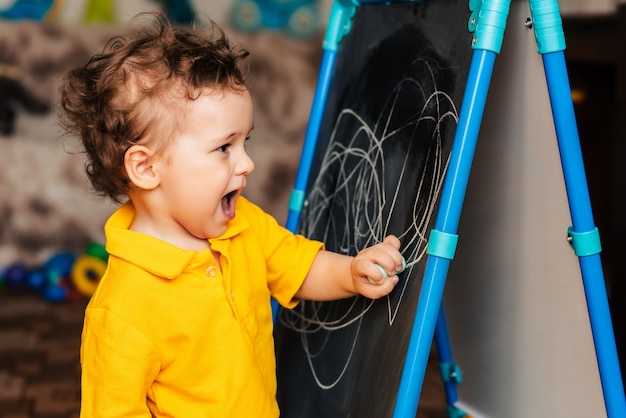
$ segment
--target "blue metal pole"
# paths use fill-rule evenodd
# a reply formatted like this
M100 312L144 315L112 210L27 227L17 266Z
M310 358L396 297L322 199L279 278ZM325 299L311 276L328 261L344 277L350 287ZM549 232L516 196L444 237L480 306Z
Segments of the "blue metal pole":
M442 369L441 375L443 380L444 388L448 405L454 405L458 400L458 394L456 388L459 379L453 378L452 373L452 369L456 369L456 366L454 365L451 347L448 337L448 333L444 310L442 305L439 312L435 329L435 339L439 360L440 366Z
M308 123L295 184L289 203L289 212L286 226L292 233L296 231L308 181L313 158L318 138L320 126L333 73L339 43L351 29L351 20L356 12L356 6L349 0L337 0L333 3L330 13L323 45L324 52L323 56L310 116Z
M324 50L321 66L309 121L307 127L301 157L294 187L289 205L289 211L286 226L292 232L296 231L306 188L316 147L321 122L332 77L332 74L336 57L336 51L332 51Z
M569 232L572 239L572 245L579 260L582 277L607 413L610 418L626 417L626 403L605 285L600 255L601 248L599 234L594 222L580 144L564 54L565 44L561 17L557 0L530 0L530 8L538 51L542 56L557 138L572 222L573 224Z
M454 256L457 239L456 233L483 114L496 56L500 52L511 0L470 0L469 5L472 12L468 24L469 31L475 31L472 41L473 54L450 158L450 163L443 187L440 204L434 229L429 239L428 256L423 281L404 366L393 418L414 418L416 413L437 318L440 311L444 287L450 261Z
M542 54L557 137L574 232L585 232L594 230L595 228L575 116L564 55L562 51ZM579 256L579 260L595 346L603 392L608 416L618 418L626 417L626 401L617 353L601 261L599 252L583 256Z
M336 51L324 51L318 82L312 105L311 113L306 132L298 170L294 187L291 193L288 216L286 224L286 228L293 232L296 232L303 203L307 184L318 138L320 125L332 76L336 55ZM273 318L276 319L278 314L279 304L274 300L272 300L272 308Z
M486 100L496 54L485 50L475 50L473 54L453 145L448 172L445 179L435 229L446 234L456 234L461 211ZM445 282L450 262L450 258L428 255L425 273L401 379L400 386L394 412L394 418L413 418L416 414L437 317L441 304Z
M286 226L291 232L296 232L302 207L304 202L306 188L317 143L322 118L325 107L336 59L339 43L351 28L351 20L356 11L356 7L348 0L336 0L333 4L330 14L323 45L323 55L312 105L311 112L306 131L295 183L289 202L289 211ZM273 319L277 319L279 304L273 299L271 303Z

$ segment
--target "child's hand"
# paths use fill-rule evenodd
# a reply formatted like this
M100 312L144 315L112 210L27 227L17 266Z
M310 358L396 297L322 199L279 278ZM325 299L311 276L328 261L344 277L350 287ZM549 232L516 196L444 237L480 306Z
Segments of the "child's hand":
M392 235L388 235L383 242L363 250L355 256L351 263L350 269L355 290L362 295L371 299L377 299L391 292L399 280L397 273L402 271L404 267L403 257L399 251L400 247L400 242L398 238Z

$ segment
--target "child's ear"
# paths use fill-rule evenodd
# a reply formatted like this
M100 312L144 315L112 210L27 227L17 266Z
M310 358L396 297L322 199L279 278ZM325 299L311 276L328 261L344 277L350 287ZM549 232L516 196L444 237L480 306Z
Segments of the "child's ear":
M143 145L135 144L126 151L124 158L124 164L127 175L132 183L138 188L146 190L151 190L155 188L159 185L160 179L154 165L153 151L149 148Z

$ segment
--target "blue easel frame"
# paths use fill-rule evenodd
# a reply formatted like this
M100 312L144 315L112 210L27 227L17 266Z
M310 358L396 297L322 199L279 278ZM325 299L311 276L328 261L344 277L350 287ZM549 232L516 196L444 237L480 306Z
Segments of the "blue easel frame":
M496 56L500 53L511 0L468 0L471 13L468 28L475 33L472 43L473 53L456 131L435 225L430 235L426 268L395 406L393 418L413 418L416 414L433 337L436 341L450 418L467 416L455 404L458 398L455 385L461 382L460 370L452 359L442 302L443 292L449 265L454 256L458 239L457 230ZM599 233L594 223L564 55L565 44L558 0L529 0L531 16L538 52L542 56L572 221L567 235L579 260L608 418L626 418L626 402L601 263ZM289 203L289 213L286 225L289 230L296 231L304 199L334 66L339 42L350 30L352 18L360 4L406 2L401 1L334 0L323 45L323 57L295 184Z
M341 0L336 0L332 7L323 44L323 54L315 92L300 159L294 187L290 196L288 217L286 223L286 228L295 233L297 229L299 220L305 197L306 188L319 135L319 131L335 64L338 46L342 38L350 31L352 18L356 10L356 6L349 1ZM276 318L279 306L276 302L272 301L273 318Z
M416 413L424 374L429 353L429 343L435 331L435 323L439 314L448 267L456 246L457 229L496 55L500 52L511 0L470 0L471 17L468 27L475 32L472 46L474 51L447 174L442 191L441 204L431 238L448 244L428 252L425 274L395 410L393 418L414 417ZM580 263L607 414L609 418L626 417L626 403L599 253L600 249L599 236L593 218L564 55L565 44L559 7L556 0L529 0L531 15L538 51L542 56L573 226L569 230L569 237Z

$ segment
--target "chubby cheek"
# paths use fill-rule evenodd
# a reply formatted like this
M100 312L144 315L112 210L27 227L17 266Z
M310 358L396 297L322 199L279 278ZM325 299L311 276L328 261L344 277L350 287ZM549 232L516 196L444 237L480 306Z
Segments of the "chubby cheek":
M197 205L197 210L192 213L188 213L184 223L185 227L190 233L199 238L204 239L214 238L219 236L226 232L228 226L228 222L220 212L214 210L214 205L210 209L205 206L205 210L200 210L201 205Z
M207 239L219 237L225 233L227 229L227 224L224 224L220 226L213 229L207 233Z

